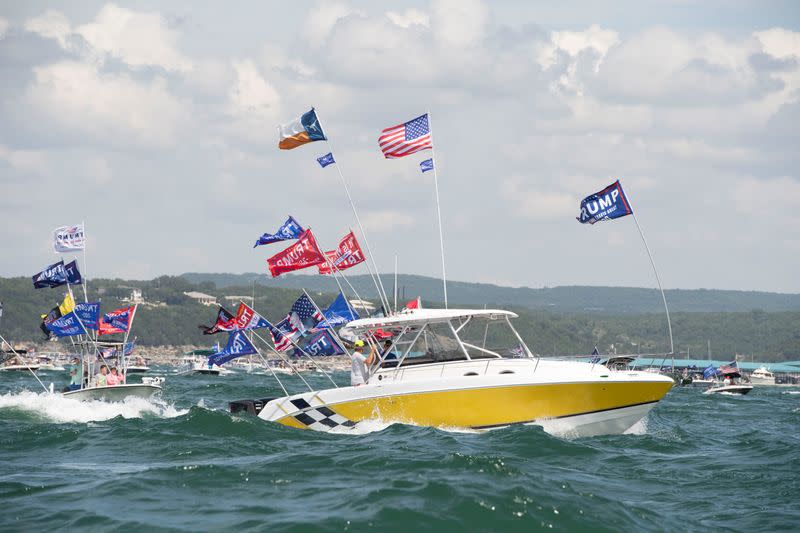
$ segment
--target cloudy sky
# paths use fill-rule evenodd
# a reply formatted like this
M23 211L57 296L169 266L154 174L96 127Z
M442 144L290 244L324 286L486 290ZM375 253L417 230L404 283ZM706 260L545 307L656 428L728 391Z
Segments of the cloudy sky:
M279 248L251 248L257 235L276 228L289 213L314 230L324 248L330 248L355 223L333 166L321 170L314 159L330 149L322 142L279 152L276 126L315 106L357 203L381 270L390 271L397 253L401 272L440 276L432 175L417 169L426 152L398 160L384 160L376 145L380 130L431 110L442 201L449 278L533 287L572 284L654 286L652 272L631 216L591 227L576 222L580 199L620 177L654 252L666 288L718 288L800 292L800 135L800 10L796 2L735 1L559 2L440 0L385 4L356 0L320 2L129 2L1 2L0 9L0 238L3 247L0 275L30 275L54 260L49 238L53 227L86 221L89 276L146 278L189 271L266 272L265 258Z

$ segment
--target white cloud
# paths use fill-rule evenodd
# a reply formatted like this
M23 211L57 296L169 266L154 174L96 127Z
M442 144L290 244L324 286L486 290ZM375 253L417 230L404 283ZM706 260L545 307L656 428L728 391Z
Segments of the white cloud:
M431 11L431 23L436 30L433 35L441 44L447 47L462 48L478 45L484 38L489 18L487 6L480 0L434 0Z
M264 80L253 61L249 60L233 62L236 78L229 92L229 110L235 117L256 121L273 122L278 119L280 100L280 96L275 88Z
M796 208L800 203L800 181L787 176L765 179L760 179L749 177L740 180L733 191L734 205L739 213L746 215L754 215L760 217L778 217L783 221L788 216L791 226L796 229L800 219L796 214Z
M359 12L342 3L336 2L328 2L320 1L312 9L306 21L304 31L306 37L312 45L319 46L325 41L335 24L340 20L351 14Z
M408 214L397 210L389 209L384 210L372 211L365 212L361 217L365 229L368 233L385 233L409 227L415 225L415 218Z
M0 17L0 40L2 40L5 36L10 26L8 20L2 17Z
M753 34L760 42L765 53L780 59L795 58L800 58L800 32L796 32L782 28L772 28L768 30L756 32Z
M551 186L533 183L519 175L506 178L502 181L500 189L505 200L516 215L524 218L541 219L567 217L575 212L575 196L562 192L545 190Z
M426 13L417 9L410 8L401 13L388 11L385 15L396 25L404 28L408 28L413 25L418 25L426 27L430 27L430 16Z
M106 56L119 60L131 67L140 67L157 66L169 71L187 72L191 70L193 64L177 49L178 33L170 29L162 16L158 13L139 12L120 7L114 4L107 4L98 13L94 21L74 28L66 16L56 10L49 10L37 17L28 20L25 25L26 30L46 38L56 40L64 50L88 53L89 59L102 61ZM81 37L90 48L88 51L81 49L70 39Z
M26 98L32 109L48 114L50 119L72 131L92 135L95 141L121 143L131 140L146 145L167 145L174 142L178 125L184 117L184 107L168 92L164 79L156 78L149 82L139 83L126 74L112 74L102 73L94 66L74 61L64 61L34 68L34 80L27 90ZM73 142L83 142L80 138L73 135Z
M68 18L62 13L51 9L46 11L42 14L26 21L24 27L26 31L37 34L44 38L56 40L62 48L67 49L68 45L67 40L71 33L70 22Z

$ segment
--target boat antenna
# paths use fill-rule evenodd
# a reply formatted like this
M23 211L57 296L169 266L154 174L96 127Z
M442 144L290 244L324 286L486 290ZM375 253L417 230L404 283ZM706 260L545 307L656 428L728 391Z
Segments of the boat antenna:
M440 204L440 198L437 172L438 162L435 157L435 144L433 141L433 133L432 120L430 110L427 110L429 131L431 140L432 159L434 179L435 193L439 235L441 256L443 292L445 308L448 309L448 302L446 276L445 258L442 223Z

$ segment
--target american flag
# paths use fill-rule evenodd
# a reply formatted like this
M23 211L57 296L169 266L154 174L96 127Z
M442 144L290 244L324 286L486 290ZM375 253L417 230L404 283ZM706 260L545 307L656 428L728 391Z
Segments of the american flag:
M432 145L428 114L425 114L412 120L396 126L388 128L383 130L379 139L379 145L383 153L386 158L399 158L427 149L432 149Z
M730 374L737 373L739 372L738 368L738 364L736 360L726 365L722 365L719 369L721 373L726 374Z
M289 315L290 316L294 313L296 313L299 319L304 322L309 319L314 319L315 324L323 320L324 317L322 315L311 300L305 293L296 300L291 309Z
M284 352L291 348L292 344L291 340L289 336L285 335L276 327L270 325L269 330L276 350L280 352Z

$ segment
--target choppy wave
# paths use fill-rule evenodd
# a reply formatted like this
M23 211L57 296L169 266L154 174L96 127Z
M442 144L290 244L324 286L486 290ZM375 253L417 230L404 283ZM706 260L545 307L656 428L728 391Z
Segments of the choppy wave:
M153 416L163 418L173 418L187 413L188 409L177 409L172 405L160 399L148 399L129 397L120 402L88 401L81 401L64 397L60 394L42 393L26 391L0 395L0 413L14 410L30 414L42 419L60 423L84 423L109 420L116 417L131 418L140 418L144 416Z
M168 376L163 400L130 399L116 404L84 402L28 391L36 385L31 378L0 378L0 394L0 498L5 503L0 529L39 530L51 528L109 530L162 528L172 530L409 530L522 530L559 528L569 530L782 530L795 528L800 519L796 503L800 484L793 465L800 463L797 396L776 388L757 388L745 399L703 394L700 390L675 389L627 434L569 440L549 433L541 426L516 426L487 431L428 428L376 420L359 423L356 429L330 434L292 429L250 416L229 415L226 402L238 398L272 396L281 392L269 377L238 373L227 377Z

